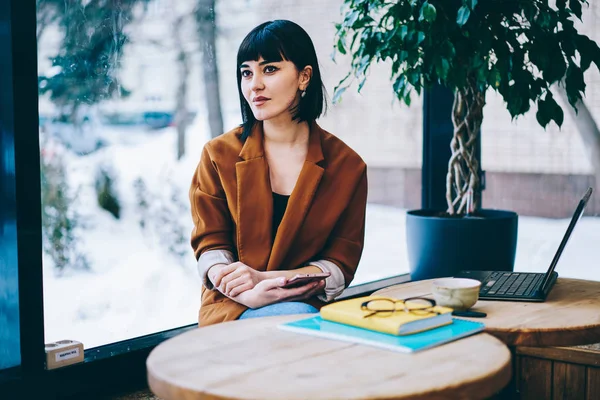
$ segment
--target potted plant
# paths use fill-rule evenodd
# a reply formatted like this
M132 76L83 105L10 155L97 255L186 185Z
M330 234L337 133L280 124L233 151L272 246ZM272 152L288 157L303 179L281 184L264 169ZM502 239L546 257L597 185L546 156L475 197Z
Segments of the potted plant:
M573 108L585 92L584 73L593 61L598 68L600 61L600 49L596 43L575 29L574 20L582 17L582 6L588 5L586 0L557 0L554 6L543 0L399 0L391 2L380 0L344 0L343 22L336 26L335 51L351 56L351 70L335 89L333 102L337 101L354 80L358 80L359 93L367 78L369 67L374 63L383 61L391 64L392 87L398 99L410 106L412 91L419 93L437 84L454 91L454 102L451 116L454 128L446 182L447 210L412 210L407 213L407 237L411 275L414 280L452 274L461 269L484 270L512 270L515 258L518 215L510 211L484 209L480 207L481 189L479 161L475 152L484 115L485 93L490 88L500 93L513 119L536 107L536 119L544 129L553 120L560 128L564 116L551 91L553 85L560 85Z

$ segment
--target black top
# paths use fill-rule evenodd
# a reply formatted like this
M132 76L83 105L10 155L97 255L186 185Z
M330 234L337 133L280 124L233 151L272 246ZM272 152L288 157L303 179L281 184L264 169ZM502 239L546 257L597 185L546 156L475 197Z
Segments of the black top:
M287 207L288 202L290 195L283 195L273 192L273 207L272 236L274 240L278 228L281 222Z

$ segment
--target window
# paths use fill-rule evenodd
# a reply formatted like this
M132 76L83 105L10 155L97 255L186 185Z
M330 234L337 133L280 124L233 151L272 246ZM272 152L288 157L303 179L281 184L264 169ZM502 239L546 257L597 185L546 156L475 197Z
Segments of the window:
M549 266L578 203L588 186L592 186L595 190L583 216L574 231L556 267L559 276L583 279L600 280L600 271L594 265L600 254L597 244L600 240L600 171L592 166L600 164L590 156L590 145L586 143L586 135L600 135L598 129L600 117L600 75L594 66L586 72L585 79L587 84L583 107L588 109L593 121L586 120L582 112L576 117L567 102L561 101L560 88L554 88L555 98L559 101L566 115L561 130L552 122L545 130L537 123L533 106L530 113L512 122L501 96L491 91L487 93L487 102L482 130L482 165L486 173L487 188L483 195L483 207L513 210L519 214L518 246L515 271L545 272ZM583 24L578 27L586 35L598 42L600 38L600 30L597 26L599 6L595 3L584 9ZM595 131L584 124L594 122Z
M120 2L119 8L110 8L94 3L56 5L42 2L38 6L38 51L42 225L44 256L44 310L46 343L68 338L78 340L90 348L195 323L200 299L200 286L189 242L191 223L187 194L192 174L208 132L204 122L198 36L196 32L193 10L194 2L178 1L175 7L152 7L151 12L140 2ZM173 123L177 118L185 127L179 132Z
M213 115L207 114L208 103L217 104L224 123L218 133L230 130L241 123L236 82L236 51L242 39L253 27L264 20L282 18L292 19L304 27L315 41L329 95L344 73L342 57L336 66L330 58L333 41L334 27L330 22L339 17L340 0L300 2L283 6L273 1L217 2L218 26L202 26L216 35L217 62L218 76L208 77L204 68L211 60L202 53L206 38L200 35L194 1L180 0L163 9L159 3L145 7L139 2L124 2L118 9L98 7L94 2L82 5L39 3L37 8L40 138L45 334L46 343L67 338L79 340L89 348L195 323L200 300L200 284L188 239L192 227L187 194L190 181L204 143L211 138ZM335 104L319 123L354 148L369 164L369 196L366 245L354 285L408 273L404 234L404 210L419 206L421 173L421 109L417 100L410 110L395 101L385 65L376 69L361 95L347 91L341 104ZM218 82L220 101L207 95L205 82ZM184 121L179 130L174 120Z

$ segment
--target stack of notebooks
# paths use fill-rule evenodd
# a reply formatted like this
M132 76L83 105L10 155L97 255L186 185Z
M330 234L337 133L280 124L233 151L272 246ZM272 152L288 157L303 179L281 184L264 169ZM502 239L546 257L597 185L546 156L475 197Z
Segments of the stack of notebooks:
M364 318L370 312L361 310L361 304L377 297L363 297L332 303L321 308L320 315L279 325L280 329L332 339L364 344L401 352L410 353L434 347L449 342L483 331L485 324L451 317L452 309L438 306L433 309L440 315L419 315L402 311L398 311L385 316L375 315Z

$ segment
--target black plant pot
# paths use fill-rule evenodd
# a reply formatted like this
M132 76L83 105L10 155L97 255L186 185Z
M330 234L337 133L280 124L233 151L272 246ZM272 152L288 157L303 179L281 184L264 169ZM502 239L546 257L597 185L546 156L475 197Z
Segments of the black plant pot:
M515 212L500 210L483 209L478 211L478 217L465 217L459 218L438 216L440 211L428 210L412 210L407 212L406 229L410 274L413 281L445 276L452 276L461 270L490 270L513 271L517 240L518 216Z

